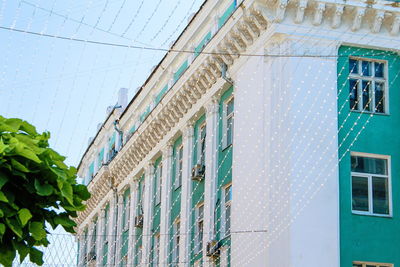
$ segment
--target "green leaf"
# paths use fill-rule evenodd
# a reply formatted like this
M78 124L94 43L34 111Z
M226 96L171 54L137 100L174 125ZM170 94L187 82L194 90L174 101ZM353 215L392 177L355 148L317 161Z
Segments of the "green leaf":
M20 130L24 131L30 135L37 135L36 128L32 125L25 121L22 121L20 126Z
M24 149L17 149L15 153L21 156L31 160L37 163L41 163L41 161L34 152L26 148L22 148Z
M17 250L20 257L20 263L22 263L24 259L25 259L28 254L30 250L28 246L24 243L26 242L20 241L12 240L12 243L15 250Z
M0 224L0 235L3 235L5 232L6 227L5 224L1 223Z
M0 191L2 187L8 182L8 178L4 173L0 172Z
M76 223L68 217L69 216L65 214L61 214L54 218L54 222L57 224L61 225L65 227L75 227L76 225Z
M14 132L17 132L19 129L21 125L22 121L21 119L14 118L10 118L5 121L5 123L14 129Z
M11 159L11 163L14 168L20 171L25 172L30 172L30 170L28 169L22 164L16 160L12 158Z
M31 222L29 227L29 231L32 235L32 237L36 240L40 240L46 237L46 232L42 223L40 222Z
M35 263L40 266L43 265L44 261L43 260L43 252L31 246L29 254L30 260L31 262Z
M7 246L7 244L0 246L0 252L1 250L0 257L0 263L4 265L6 267L10 267L12 266L12 262L14 259L16 254L15 250L12 249L11 246Z
M81 184L79 184L74 186L74 191L80 198L84 200L88 200L89 199L91 195L87 189L87 187Z
M35 178L34 184L36 191L40 196L50 196L53 192L53 187L49 184L45 184L41 185L39 181L36 179Z
M22 209L18 212L18 216L21 222L23 228L25 226L28 221L32 218L32 214L31 213L28 209L24 208Z
M7 203L8 203L8 200L4 193L1 191L0 192L0 201Z
M0 154L3 153L8 146L9 145L4 144L3 140L2 139L1 137L0 140Z
M5 223L6 221L6 225L19 237L22 238L22 234L23 234L22 230L20 226L20 224L16 219L10 218L6 218Z
M62 196L66 198L68 202L72 205L74 205L73 202L73 190L71 184L67 183L69 182L64 182L62 188L60 189L61 191Z

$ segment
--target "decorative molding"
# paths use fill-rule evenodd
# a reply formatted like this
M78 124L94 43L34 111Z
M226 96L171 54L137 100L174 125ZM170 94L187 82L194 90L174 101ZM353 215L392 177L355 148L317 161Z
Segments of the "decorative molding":
M399 33L400 25L400 14L398 13L394 16L393 22L390 32L391 35L397 35Z
M314 15L313 24L314 26L318 26L321 25L323 17L324 12L326 7L326 4L322 2L319 2L317 5L316 10Z
M356 31L360 29L362 22L362 20L365 14L366 9L363 7L358 7L356 10L356 14L354 18L353 23L351 30L354 31Z
M385 15L385 11L381 10L377 11L375 16L373 25L371 30L373 33L377 33L381 30L381 26L383 22Z
M331 27L334 28L334 29L339 27L341 23L342 16L344 11L344 6L342 5L336 5L334 15L333 15Z
M304 18L305 9L307 8L308 0L301 0L298 2L298 6L294 22L297 23L297 24L303 22Z
M274 22L282 22L285 16L286 9L288 4L288 0L279 0L278 3L278 5L276 9L276 14Z

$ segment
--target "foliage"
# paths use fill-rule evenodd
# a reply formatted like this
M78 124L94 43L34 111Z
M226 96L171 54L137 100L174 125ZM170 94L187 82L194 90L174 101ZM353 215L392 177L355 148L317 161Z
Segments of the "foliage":
M83 211L85 206L82 202L91 196L84 185L76 184L76 168L64 165L65 158L49 147L50 134L46 132L38 134L34 126L20 119L6 119L0 115L0 264L7 266L11 265L18 252L21 262L29 255L30 261L39 265L43 264L43 253L36 248L40 246L48 246L46 223L50 224L53 229L60 225L67 231L73 233L76 225L72 218L77 216L77 211Z

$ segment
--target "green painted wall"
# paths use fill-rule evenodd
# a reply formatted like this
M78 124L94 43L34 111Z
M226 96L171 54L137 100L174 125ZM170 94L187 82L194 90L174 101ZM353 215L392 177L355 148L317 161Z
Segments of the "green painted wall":
M400 58L398 54L384 51L343 46L339 48L338 69L338 109L345 103L344 107L338 115L339 130L339 145L343 143L339 150L339 159L345 155L339 164L340 202L340 239L341 267L352 267L352 261L366 261L386 263L392 263L396 266L400 266L400 252L399 248L400 240L400 204L400 151L400 142L397 131L400 125L400 78L398 74L400 70ZM350 153L346 153L347 149L353 152L362 152L387 155L391 155L392 210L394 215L390 218L351 214L351 176ZM350 111L350 104L346 101L349 96L349 83L347 79L349 71L349 61L347 56L362 55L366 58L387 60L388 69L389 97L389 115L373 115ZM350 147L351 143L360 131L362 130L355 143ZM345 137L350 131L350 136ZM369 123L365 125L368 119ZM361 130L364 125L365 129Z
M192 188L191 211L191 222L190 229L191 235L190 254L191 264L193 265L195 261L202 257L202 253L196 253L194 248L195 244L195 228L196 230L195 223L196 220L195 215L195 207L200 203L204 202L204 180L200 181L192 181ZM197 149L199 149L197 138L199 134L200 127L205 121L205 115L203 115L194 123L194 137L193 152L192 157L193 159L191 168L197 163Z
M169 231L169 237L168 235L169 242L168 253L168 262L171 263L173 259L173 252L172 254L174 240L173 236L174 232L173 229L173 225L175 221L179 216L181 211L181 186L175 188L174 182L177 175L176 168L178 157L178 150L182 143L182 137L179 137L175 142L173 146L172 162L171 167L172 168L171 172L172 174L171 179L170 190L171 194L170 213Z
M151 258L155 259L156 254L155 253L155 236L160 230L161 207L161 202L157 204L156 202L155 193L157 189L156 184L157 186L156 173L155 171L154 171L153 188L152 202L153 208L153 213L151 217L152 219L152 226L151 231L152 235L151 240ZM162 161L162 160L161 156L155 160L154 166L154 170L155 170L158 168ZM157 266L157 264L152 260L153 264L153 266ZM161 179L161 177L158 178ZM161 185L161 180L160 183ZM161 198L162 200L162 195Z

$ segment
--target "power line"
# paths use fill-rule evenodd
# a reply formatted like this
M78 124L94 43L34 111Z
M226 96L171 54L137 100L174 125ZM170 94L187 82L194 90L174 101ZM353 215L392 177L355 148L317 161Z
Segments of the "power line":
M160 48L141 46L107 42L92 40L87 40L78 38L62 36L49 34L19 29L10 27L0 26L0 29L16 32L28 34L45 37L78 42L85 43L107 46L134 49L138 49L154 51L159 51L181 53L188 53L192 54L196 52L193 50L184 50L174 49ZM259 57L294 57L317 58L328 58L349 57L342 55L308 55L304 54L302 55L288 54L284 55L276 54L258 54L238 53L216 52L207 52L203 51L199 54L216 55L231 55L236 56ZM356 54L352 56L357 56Z

